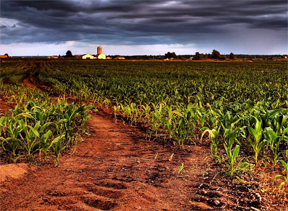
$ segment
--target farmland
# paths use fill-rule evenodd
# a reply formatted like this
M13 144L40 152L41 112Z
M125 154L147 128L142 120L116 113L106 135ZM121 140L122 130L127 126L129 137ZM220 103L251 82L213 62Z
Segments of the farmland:
M94 133L88 130L91 114L98 111L107 117L112 116L113 121L125 128L138 128L142 133L143 138L142 143L151 143L174 148L176 154L191 150L206 160L206 169L194 175L204 179L199 187L213 186L219 180L230 189L240 186L254 194L252 198L240 202L226 203L194 198L194 201L206 202L211 206L229 209L244 209L244 207L268 208L284 208L287 202L288 174L288 78L286 62L268 62L258 61L252 63L244 62L167 62L153 61L149 62L133 61L118 62L66 60L52 61L23 60L19 61L7 60L1 64L1 94L6 104L14 107L0 118L1 136L1 163L26 162L58 166L61 165L61 154L70 150L72 154L81 149L83 138ZM177 164L179 168L178 175L187 174L190 167L183 161ZM153 151L155 161L161 152ZM176 159L171 152L169 160ZM198 153L203 150L204 154Z

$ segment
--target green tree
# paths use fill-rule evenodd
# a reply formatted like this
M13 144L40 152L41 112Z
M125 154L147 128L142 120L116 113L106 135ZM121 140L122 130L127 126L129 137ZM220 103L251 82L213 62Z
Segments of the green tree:
M236 58L234 54L231 52L229 57L232 61L233 60Z
M169 53L171 52L167 52L165 55L165 58L169 58L168 59L172 58L176 58L177 57L175 53L176 52Z
M201 58L200 53L198 52L196 52L194 58L192 59L196 60L200 60Z
M66 53L66 57L73 57L72 54L72 53L69 49Z
M211 57L213 59L220 59L221 57L221 56L220 52L214 49L212 52Z
M195 60L207 59L208 58L208 54L205 54L205 56L202 52L201 54L198 52L196 52L194 57L192 58Z

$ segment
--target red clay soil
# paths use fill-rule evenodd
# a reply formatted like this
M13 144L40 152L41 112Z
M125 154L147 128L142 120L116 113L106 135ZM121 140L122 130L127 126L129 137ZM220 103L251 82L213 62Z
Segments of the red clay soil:
M25 78L24 80L23 78L23 84L25 84L25 86L32 89L36 87L31 83L29 78Z
M67 154L61 157L60 166L56 168L51 165L38 166L23 164L1 165L1 210L80 210L133 210L137 209L144 210L188 210L199 205L195 203L189 203L191 196L195 190L192 186L199 183L202 168L205 164L205 155L207 155L207 149L203 151L199 146L188 150L180 150L176 147L168 144L162 145L156 142L145 140L142 133L136 128L122 125L98 115L93 115L94 119L89 122L91 135L80 144L76 153L72 155ZM178 174L179 168L184 162L184 170L183 174ZM202 202L199 207L211 207ZM174 156L170 162L169 159L174 152ZM158 153L157 158L154 157Z
M32 78L26 77L24 77L21 81L25 86L29 88L34 89L41 91L48 92L52 94L51 89L51 88L44 85L40 83L38 78L36 77Z
M14 108L14 107L13 105L9 105L6 100L1 94L0 96L0 117L3 116L4 116L5 112L10 109Z
M90 133L78 147L76 153L66 152L60 159L60 166L56 168L51 164L40 165L24 164L6 164L0 166L1 177L0 200L0 210L7 210L90 210L217 210L258 210L262 208L265 200L258 194L251 191L252 186L226 180L221 176L213 178L219 169L218 165L208 156L210 151L209 144L201 146L186 146L183 150L164 140L147 140L143 131L135 126L123 125L122 121L115 122L111 115L98 112L92 114L93 119L88 122ZM179 173L181 164L185 164L183 171Z

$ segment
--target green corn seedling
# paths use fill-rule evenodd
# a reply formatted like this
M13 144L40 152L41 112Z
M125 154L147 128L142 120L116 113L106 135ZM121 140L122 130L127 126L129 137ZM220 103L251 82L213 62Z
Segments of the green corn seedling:
M44 159L46 159L46 156L49 150L53 144L49 139L51 138L53 134L51 130L48 130L47 132L40 137L40 141L39 146L40 144L40 149L39 151L44 154L43 155Z
M17 156L16 153L16 151L20 149L22 141L19 139L13 137L9 137L5 139L6 138L0 137L0 139L2 142L2 147L4 151L7 151L12 153L11 158L11 159L14 163L18 161L17 160L22 156Z
M62 139L65 137L65 134L63 134L59 136L54 139L51 143L51 148L52 150L55 154L55 162L54 166L57 167L59 166L60 162L60 157L61 151L65 149L67 146L68 145L64 144Z
M277 180L281 178L285 179L284 180L281 184L280 182L279 188L278 186L279 190L286 184L288 184L288 162L286 162L282 160L279 161L282 163L282 164L284 168L285 172L286 175L276 175L273 180L272 183L272 185L274 185L276 181Z
M251 135L252 135L254 140L252 140L249 138L247 139L250 144L251 145L253 149L255 154L254 153L254 158L256 165L258 161L258 157L262 149L265 144L265 141L261 141L262 136L262 132L263 130L261 126L262 126L262 122L260 119L260 121L255 117L253 116L256 122L254 128L250 127L248 127L248 130Z
M181 167L179 169L178 174L181 174L184 169L184 163L182 163Z
M274 168L277 164L279 156L283 153L279 152L279 146L281 142L281 140L279 136L277 136L277 132L273 131L273 129L269 127L267 129L266 127L263 133L264 133L265 140L268 144L273 154L273 158L271 158Z
M209 136L209 138L210 138L212 142L211 143L211 152L212 156L213 156L220 162L221 162L221 158L218 155L218 138L220 131L221 127L216 128L218 129L211 129L213 130L207 129L202 133L201 138L201 143L202 145L202 140L204 135L208 132Z
M226 174L230 176L231 179L234 178L236 172L244 168L246 168L250 165L246 162L238 163L237 165L236 161L237 163L237 157L239 153L240 147L239 145L236 145L232 154L232 149L225 145L224 146L227 155L228 161L227 163L225 160L226 159L222 159L228 168L229 171L226 171Z

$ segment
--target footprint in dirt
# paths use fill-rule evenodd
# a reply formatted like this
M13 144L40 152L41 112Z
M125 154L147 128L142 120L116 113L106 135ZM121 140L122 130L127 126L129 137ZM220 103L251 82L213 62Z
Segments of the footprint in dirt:
M101 180L94 183L84 183L86 182L75 184L79 187L77 187L66 190L60 188L52 191L48 191L47 194L50 196L49 199L42 200L47 204L55 206L59 209L72 210L95 210L95 208L98 210L110 210L117 206L116 200L123 196L126 188L127 190L127 185L123 183L111 180Z

